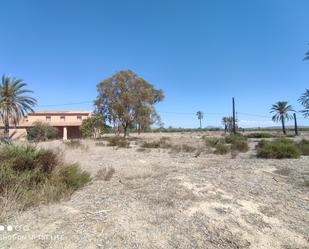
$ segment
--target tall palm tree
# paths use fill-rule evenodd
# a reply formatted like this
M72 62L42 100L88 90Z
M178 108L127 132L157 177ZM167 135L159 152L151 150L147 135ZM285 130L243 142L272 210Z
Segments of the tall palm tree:
M5 137L9 137L9 130L10 124L17 125L22 117L23 117L29 112L33 112L32 107L37 103L35 99L31 97L23 95L28 93L32 93L32 91L23 88L28 85L22 81L23 80L12 77L8 77L3 74L2 79L0 86L0 118L4 125L4 133Z
M272 116L272 121L277 122L281 122L284 135L286 135L285 121L289 120L293 118L293 116L288 113L294 111L291 105L289 105L287 101L278 101L276 104L272 105L271 112L271 113L275 113L273 117Z
M202 123L201 123L204 116L204 113L200 111L199 110L196 114L200 122L200 129L202 129Z

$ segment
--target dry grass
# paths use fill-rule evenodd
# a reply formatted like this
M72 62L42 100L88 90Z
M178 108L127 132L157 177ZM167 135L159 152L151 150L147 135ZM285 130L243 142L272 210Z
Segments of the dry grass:
M115 169L112 167L108 167L110 168L105 168L98 170L97 174L96 175L96 179L100 180L109 181L110 181L113 176L115 172Z
M64 144L66 148L71 149L79 149L87 151L89 148L88 146L83 144L80 140L76 139L72 139L74 140L63 141Z
M130 141L123 137L119 136L112 136L114 137L109 137L108 140L108 144L106 145L111 146L113 146L121 148L129 148L130 146Z
M41 206L22 215L18 222L32 225L32 234L38 234L45 228L44 233L52 234L60 230L64 235L64 240L47 246L51 249L67 247L71 249L85 246L107 248L150 248L185 249L189 248L204 249L229 249L270 248L274 249L289 248L307 248L308 241L306 237L308 226L306 198L308 189L304 180L308 179L308 157L290 160L264 160L256 159L254 150L241 154L232 161L229 156L202 153L208 148L200 138L202 134L168 134L171 138L167 143L180 146L182 143L196 148L195 152L176 155L166 152L172 149L152 149L136 147L116 150L110 147L96 148L95 141L84 141L90 146L89 153L81 153L76 150L66 150L66 157L80 162L85 169L90 169L94 176L98 172L103 180L106 176L107 168L101 174L102 165L108 165L116 170L118 177L113 176L109 182L94 181L85 188L77 192L70 201L55 204L52 208ZM3 248L32 248L36 246L36 241L25 242L8 242ZM161 136L157 134L142 134L139 141L159 141ZM255 141L249 140L250 149L254 147ZM287 176L285 168L292 169ZM148 153L138 153L139 149ZM210 135L220 137L219 133ZM48 143L54 146L58 144Z
M103 147L107 145L103 142L97 142L96 141L95 146L99 147Z

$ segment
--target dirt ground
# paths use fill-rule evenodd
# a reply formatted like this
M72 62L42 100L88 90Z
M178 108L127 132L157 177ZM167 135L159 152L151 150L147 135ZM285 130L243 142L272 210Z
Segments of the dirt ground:
M156 140L163 136L169 137L173 143L186 144L200 148L205 148L201 135L220 135L213 133L179 133L177 134L147 134L139 136L133 136L130 148L119 148L104 146L105 140L98 147L95 141L83 140L83 148L72 149L67 147L60 141L44 142L39 146L58 149L63 152L66 161L79 163L82 168L90 172L94 178L92 182L76 193L68 200L47 206L42 206L21 213L7 223L13 227L13 232L1 232L7 238L0 240L0 249L9 248L24 249L51 248L55 249L66 248L92 249L97 248L178 248L183 249L192 248L210 249L214 248L287 249L309 249L309 188L304 185L304 181L309 179L309 157L287 160L270 160L256 159L254 155L254 147L256 139L250 140L251 150L234 158L229 154L221 156L204 151L199 155L193 152L189 153L181 152L177 153L162 149L152 149L140 150L140 142L147 140ZM109 182L95 178L97 170L112 166L116 171Z

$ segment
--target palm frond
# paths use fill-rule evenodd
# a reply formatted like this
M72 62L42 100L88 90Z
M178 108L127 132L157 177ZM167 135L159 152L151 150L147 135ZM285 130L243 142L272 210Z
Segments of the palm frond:
M33 112L33 107L38 103L33 97L25 96L24 94L33 92L30 90L24 89L27 85L23 80L12 77L7 77L3 74L2 79L0 86L0 119L4 122L8 122L17 125L23 116L25 116L29 112Z

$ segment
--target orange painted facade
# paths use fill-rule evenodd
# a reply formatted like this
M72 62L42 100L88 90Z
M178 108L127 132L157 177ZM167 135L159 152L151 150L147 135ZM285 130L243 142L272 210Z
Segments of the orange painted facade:
M15 134L14 137L17 138L21 138L26 136L26 129L33 126L36 122L40 122L47 123L51 126L58 128L58 137L64 139L64 140L69 139L80 138L81 134L79 128L83 120L91 116L92 112L90 111L78 111L69 110L71 111L51 110L47 110L45 111L37 111L33 113L29 113L15 128L13 125L10 128L10 134ZM1 129L4 125L0 125Z

